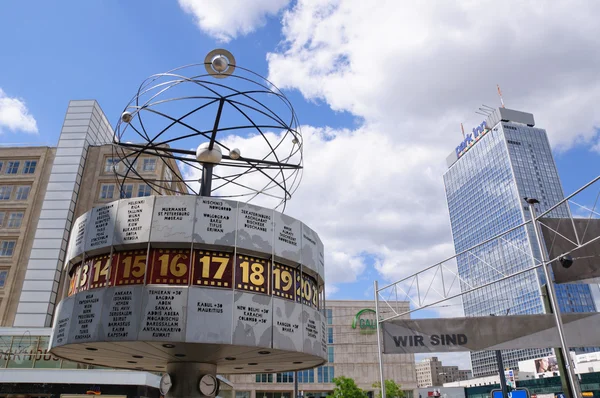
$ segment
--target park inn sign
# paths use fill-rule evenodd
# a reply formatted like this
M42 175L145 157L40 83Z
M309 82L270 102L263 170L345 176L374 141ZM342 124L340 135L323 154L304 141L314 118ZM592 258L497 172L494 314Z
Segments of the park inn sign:
M359 329L361 334L372 334L376 332L377 328L376 314L375 310L369 309L361 309L355 316L352 323L352 329Z

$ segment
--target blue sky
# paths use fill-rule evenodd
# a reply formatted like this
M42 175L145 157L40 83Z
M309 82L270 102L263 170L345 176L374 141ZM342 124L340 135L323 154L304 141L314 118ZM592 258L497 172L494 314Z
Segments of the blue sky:
M541 9L521 4L521 14L513 14L510 4L491 2L429 5L381 0L375 7L364 2L264 0L207 2L192 0L149 2L125 1L2 2L0 11L0 144L25 143L55 146L69 99L96 99L113 125L141 82L148 76L185 64L201 62L211 49L223 47L234 53L238 64L269 78L286 91L304 127L306 164L304 181L288 211L313 227L325 240L329 297L335 299L371 299L373 279L393 280L453 254L442 182L445 158L461 140L460 123L469 131L482 118L473 112L482 104L499 106L495 84L501 84L507 107L534 113L538 127L547 128L565 190L568 194L598 174L600 146L597 128L600 124L599 28L592 16L598 14L597 5L584 1L577 6L553 5ZM8 105L20 113L7 115ZM426 312L424 316L434 316L443 310ZM406 267L405 257L414 260Z

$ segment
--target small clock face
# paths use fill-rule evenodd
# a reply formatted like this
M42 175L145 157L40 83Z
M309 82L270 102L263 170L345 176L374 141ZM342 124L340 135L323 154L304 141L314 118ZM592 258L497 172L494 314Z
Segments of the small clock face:
M166 395L172 386L172 383L171 378L169 374L165 373L161 378L159 388L160 392L162 395Z
M212 375L208 374L200 377L199 387L199 391L205 396L211 397L216 395L218 388L218 380Z

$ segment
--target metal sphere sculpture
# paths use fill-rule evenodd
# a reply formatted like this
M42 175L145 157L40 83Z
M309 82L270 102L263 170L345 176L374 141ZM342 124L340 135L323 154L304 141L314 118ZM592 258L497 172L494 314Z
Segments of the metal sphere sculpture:
M114 155L119 161L114 170L122 195L126 184L136 180L144 182L156 193L212 196L250 201L259 196L282 211L301 181L303 161L303 142L295 112L290 102L280 90L260 75L237 65L232 54L222 48L210 52L203 63L189 65L151 76L141 84L136 94L126 106L116 127L113 146ZM153 168L162 163L164 171L159 179L145 172ZM139 158L149 164L139 164Z

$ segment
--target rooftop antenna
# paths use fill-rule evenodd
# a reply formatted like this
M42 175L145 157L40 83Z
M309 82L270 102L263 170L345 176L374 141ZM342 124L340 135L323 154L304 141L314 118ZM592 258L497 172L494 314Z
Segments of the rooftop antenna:
M477 109L479 110L479 112L475 112L488 117L489 117L493 110L492 110L485 108L481 107Z
M489 106L484 104L482 104L483 107L487 109L488 109L493 112L494 110L495 112L495 108Z
M499 85L497 83L497 89L500 99L502 108L505 108L505 105L503 99L502 93Z
M460 124L463 137L464 140L465 137L465 133L463 123Z

